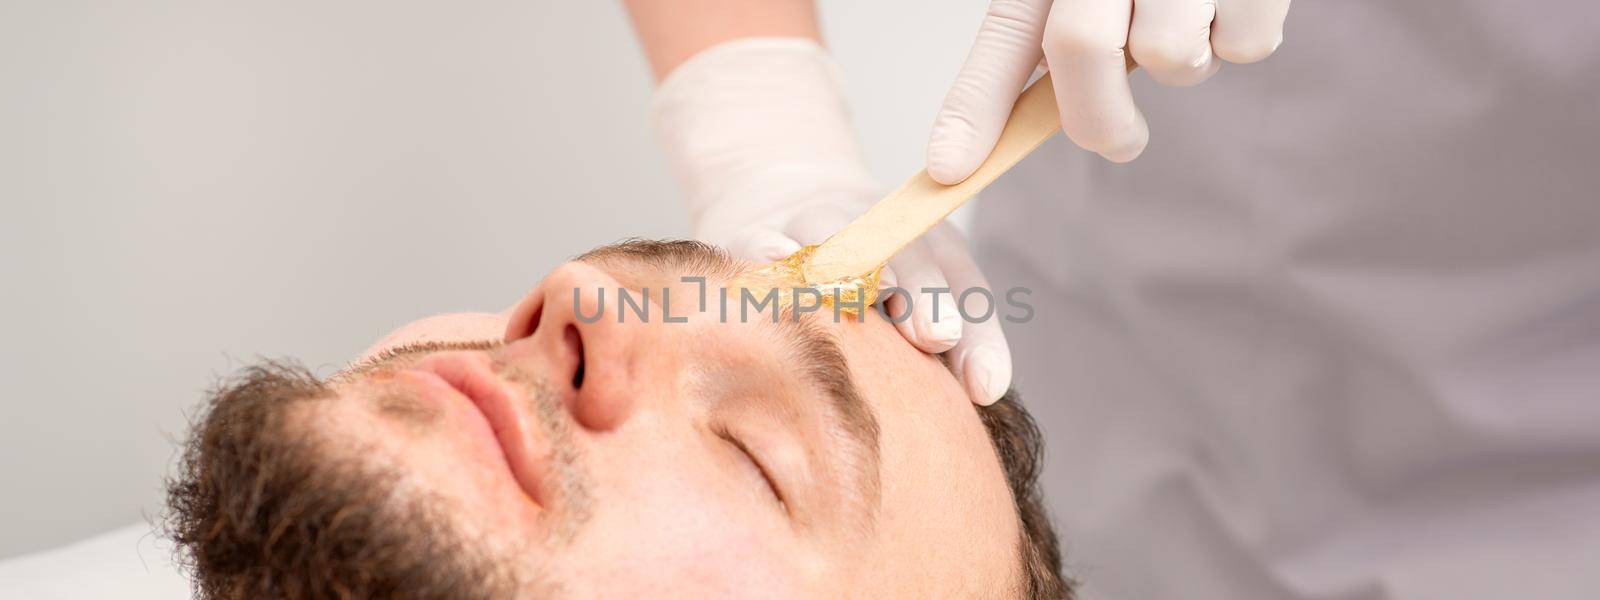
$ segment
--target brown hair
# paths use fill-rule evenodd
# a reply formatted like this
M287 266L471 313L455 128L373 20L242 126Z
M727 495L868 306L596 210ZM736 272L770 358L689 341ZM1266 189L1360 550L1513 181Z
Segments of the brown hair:
M309 598L503 598L511 595L510 577L461 543L431 498L397 501L394 475L327 461L326 453L311 454L316 444L305 435L295 435L286 408L330 397L330 391L305 369L279 361L250 367L213 391L193 422L175 477L167 482L167 512L160 527L178 546L178 560L193 581L197 597L208 599Z
M1001 463L1016 505L1021 532L1020 547L1023 597L1032 600L1069 600L1074 597L1075 582L1064 576L1058 539L1045 509L1038 481L1043 457L1042 437L1033 419L1021 403L1019 394L1012 388L998 401L988 407L979 407L978 412Z

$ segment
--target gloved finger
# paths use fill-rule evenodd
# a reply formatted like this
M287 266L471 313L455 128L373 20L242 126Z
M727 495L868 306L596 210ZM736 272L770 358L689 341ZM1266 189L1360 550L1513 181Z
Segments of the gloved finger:
M811 245L818 244L850 223L860 212L856 209L843 207L835 204L822 204L807 208L790 219L782 232L802 245Z
M1135 0L1131 30L1128 37L1128 49L1136 61L1159 83L1174 86L1186 86L1200 83L1215 73L1220 65L1211 52L1211 24L1215 16L1216 6L1212 0Z
M766 227L758 227L744 232L727 246L727 250L732 257L760 263L777 261L790 255L801 248L801 244L784 234Z
M1283 41L1283 27L1291 0L1217 0L1216 18L1212 26L1212 48L1216 55L1227 61L1241 64L1259 61L1272 54Z
M992 0L975 41L934 122L927 149L927 172L934 180L948 185L957 183L969 177L991 152L1017 98L1042 55L1041 44L1051 0Z
M891 319L904 337L920 350L935 354L944 352L955 346L962 334L962 322L945 277L926 244L919 241L908 246L891 261L900 288L906 290L905 298L898 294L888 300L897 304L889 306Z
M898 286L898 278L891 266L885 265L881 270L879 274L878 280L881 288L894 287Z
M955 373L959 375L972 401L983 406L993 404L1009 389L1012 376L1012 360L1001 324L1001 304L1004 298L996 294L970 255L965 239L954 228L944 231L936 230L929 233L927 241L951 286L964 322L960 341L946 355Z
M1078 145L1115 162L1127 162L1137 157L1147 145L1149 133L1145 120L1135 106L1126 72L1126 47L1132 12L1132 0L1059 0L1052 6L1043 39L1043 46L1059 104L1063 131Z
M890 321L907 341L911 342L915 334L911 329L908 313L911 309L911 302L912 296L903 288L896 286L886 286L884 293L880 293L879 300Z

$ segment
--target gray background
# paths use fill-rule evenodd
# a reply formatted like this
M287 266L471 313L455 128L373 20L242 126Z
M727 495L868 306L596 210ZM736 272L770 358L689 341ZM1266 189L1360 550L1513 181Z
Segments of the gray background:
M327 373L389 329L412 318L443 311L504 308L558 262L589 247L628 236L686 236L687 228L674 185L646 126L651 80L619 4L612 0L505 2L265 2L0 0L0 491L0 558L54 546L157 513L161 479L190 410L215 378L258 356L293 356ZM925 131L976 30L985 2L821 1L826 34L839 57L872 170L893 184L920 168Z

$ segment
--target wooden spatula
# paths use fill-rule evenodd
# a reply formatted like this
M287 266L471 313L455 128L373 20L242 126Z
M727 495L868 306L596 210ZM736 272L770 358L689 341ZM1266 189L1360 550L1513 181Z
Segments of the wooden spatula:
M949 214L1016 164L1060 129L1059 114L1050 76L1046 74L1030 86L1019 96L991 154L967 180L948 187L931 179L924 170L915 175L855 220L820 244L802 267L804 280L809 283L829 282L873 272L907 245L946 218Z

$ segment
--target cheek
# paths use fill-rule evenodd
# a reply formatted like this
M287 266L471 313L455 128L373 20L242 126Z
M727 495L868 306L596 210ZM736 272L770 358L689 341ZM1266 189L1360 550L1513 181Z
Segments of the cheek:
M712 470L713 460L692 450L672 450L664 445L638 448L606 456L604 465L594 465L596 485L592 518L574 542L574 548L567 555L580 560L570 566L585 587L594 585L594 597L741 597L800 588L790 568L797 556L793 535L770 507L752 504L749 493L729 484L730 476ZM672 448L695 447L692 443L672 444Z

